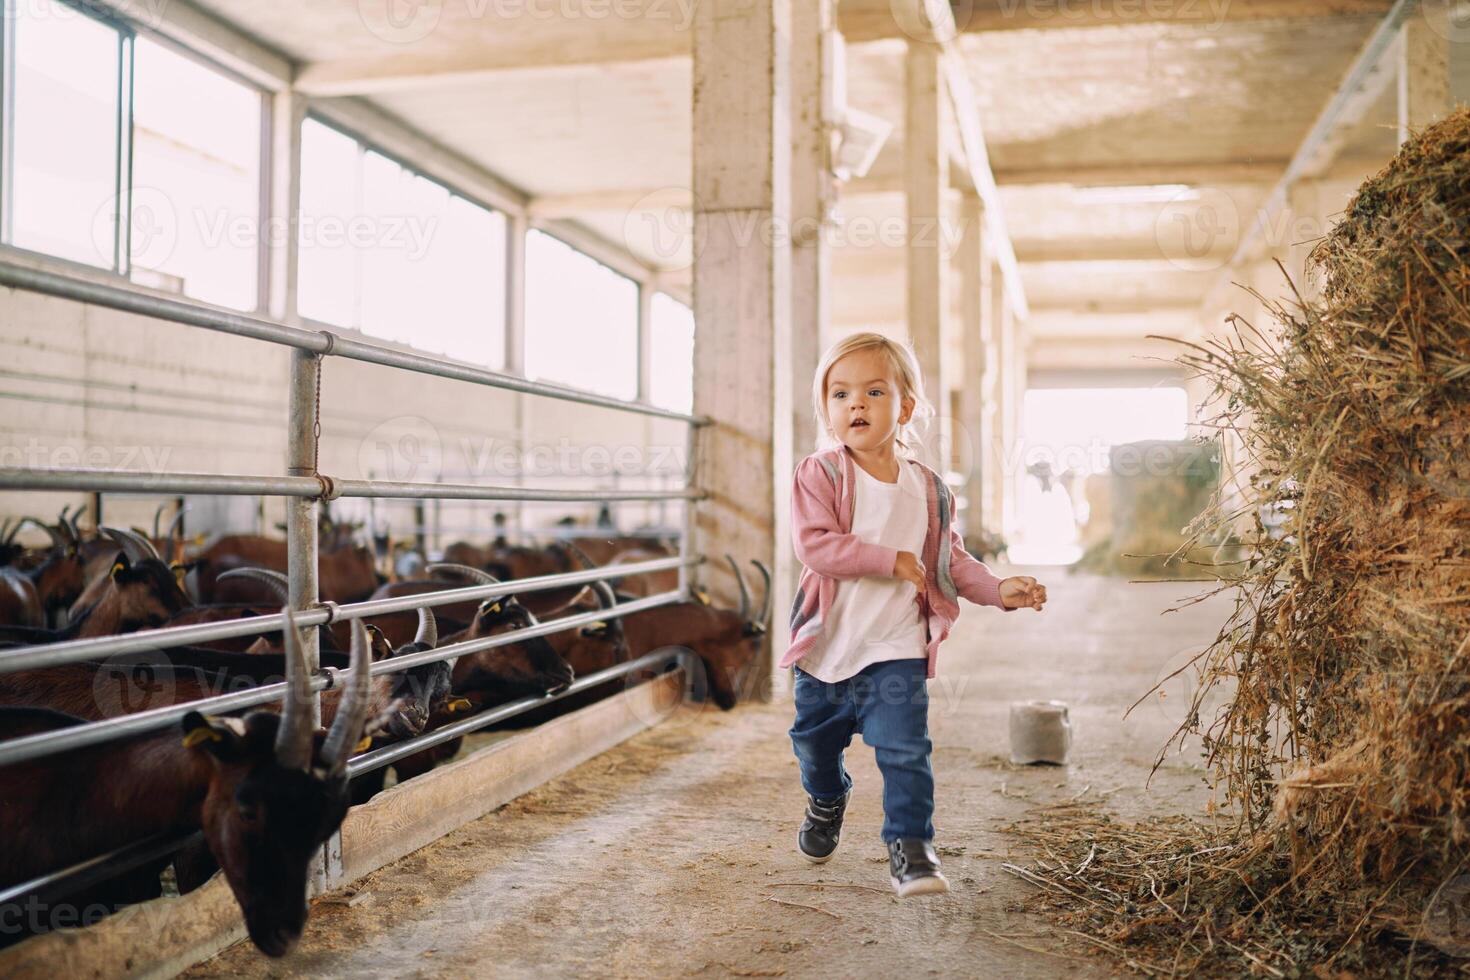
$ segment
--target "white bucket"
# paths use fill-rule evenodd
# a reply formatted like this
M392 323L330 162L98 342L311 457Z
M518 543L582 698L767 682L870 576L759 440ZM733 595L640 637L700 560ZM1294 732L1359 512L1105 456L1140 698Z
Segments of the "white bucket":
M1063 702L1050 700L1011 703L1009 719L1010 757L1013 764L1050 763L1064 765L1071 742L1071 730L1067 705Z

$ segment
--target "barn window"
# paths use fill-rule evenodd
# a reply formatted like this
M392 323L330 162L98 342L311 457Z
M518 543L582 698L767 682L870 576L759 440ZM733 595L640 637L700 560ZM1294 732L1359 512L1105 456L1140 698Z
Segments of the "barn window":
M258 306L261 212L261 143L263 94L149 38L139 37L135 45L130 275L136 281L235 309L253 310Z
M651 305L649 400L654 404L667 409L688 413L693 408L693 351L695 324L692 309L664 293L655 293Z
M7 244L124 274L142 284L242 310L256 309L259 295L262 92L160 42L135 34L126 24L97 17L58 0L29 0L7 8L4 62L14 68L5 106L9 166L4 173L3 238Z
M525 348L526 375L620 398L633 399L637 393L638 337L638 284L550 235L534 230L528 233L526 245Z
M505 309L504 292L506 229L504 215L472 202L329 126L309 118L303 125L298 308L302 316L491 368L504 364Z
M119 215L126 212L122 164L121 123L127 116L125 79L131 60L131 38L123 30L51 0L34 0L6 8L4 63L13 66L13 84L8 86L6 110L10 163L5 176L3 209L5 240L8 244L107 269L126 267L125 242L117 232Z

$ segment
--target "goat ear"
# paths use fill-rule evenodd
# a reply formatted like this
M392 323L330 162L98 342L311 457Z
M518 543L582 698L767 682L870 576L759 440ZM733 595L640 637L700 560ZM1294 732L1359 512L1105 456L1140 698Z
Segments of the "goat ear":
M112 579L116 580L122 575L131 569L131 563L126 554L120 553L110 568L109 575Z
M580 632L582 636L604 638L609 635L609 622L602 620L597 620L581 628Z
M180 721L183 732L183 745L190 749L204 749L223 763L240 758L243 743L242 735L230 723L231 719L213 719L196 712L191 712Z
M366 626L370 640L370 652L372 661L377 662L393 655L393 648L386 636L378 627L370 624Z

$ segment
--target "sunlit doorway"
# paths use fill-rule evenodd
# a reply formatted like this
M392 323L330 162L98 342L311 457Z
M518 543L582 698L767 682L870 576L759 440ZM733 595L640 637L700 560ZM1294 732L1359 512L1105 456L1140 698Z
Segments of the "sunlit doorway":
M1142 386L1137 375L1118 376L1119 385L1109 387L1101 376L1089 386L1076 385L1080 378L1061 376L1047 386L1043 378L1033 380L1024 397L1021 451L1010 473L1016 504L1016 530L1007 552L1011 561L1026 564L1070 564L1079 558L1086 546L1085 531L1092 514L1087 490L1106 479L1111 446L1149 439L1185 439L1188 420L1188 394L1178 381L1170 379Z

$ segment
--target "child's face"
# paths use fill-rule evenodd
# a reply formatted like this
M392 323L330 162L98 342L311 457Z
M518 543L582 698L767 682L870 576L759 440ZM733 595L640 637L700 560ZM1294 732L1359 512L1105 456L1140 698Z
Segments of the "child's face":
M903 396L897 373L888 357L880 349L866 349L848 353L833 364L826 377L826 402L828 426L834 438L853 450L868 451L878 449L893 441L900 425L908 421L914 409L914 398Z

